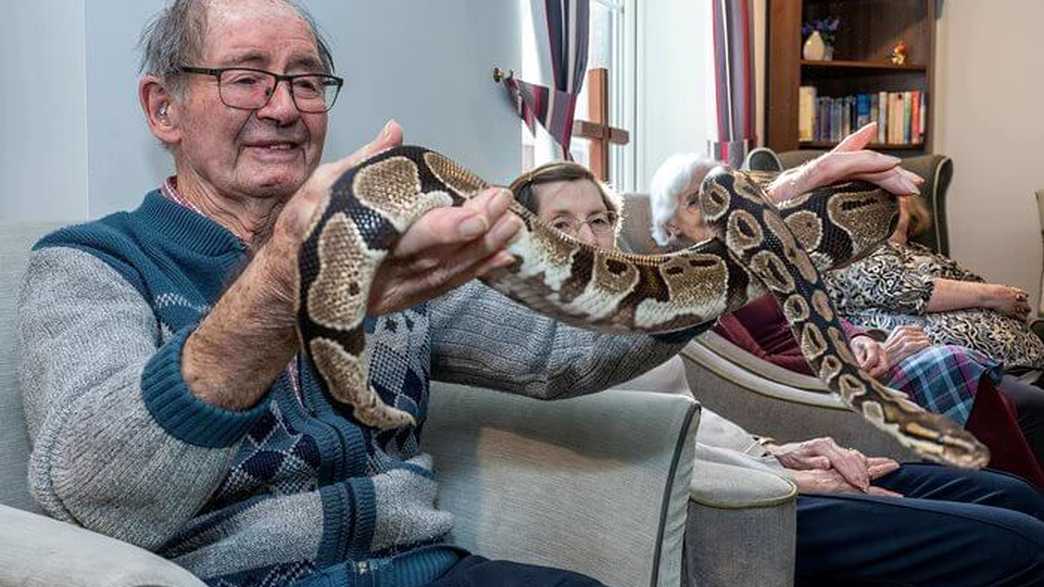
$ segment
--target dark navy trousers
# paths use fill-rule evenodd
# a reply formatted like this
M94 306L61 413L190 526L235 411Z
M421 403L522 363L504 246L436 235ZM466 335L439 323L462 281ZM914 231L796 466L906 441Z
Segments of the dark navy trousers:
M564 587L606 587L602 583L591 578L572 572L545 567L497 560L490 560L480 556L467 556L455 565L444 575L425 587L529 587L533 586Z
M992 471L964 471L935 465L909 464L875 482L878 486L904 494L904 498L880 497L858 494L801 495L798 500L796 581L797 585L889 585L992 586L1044 585L1044 497L1020 478Z

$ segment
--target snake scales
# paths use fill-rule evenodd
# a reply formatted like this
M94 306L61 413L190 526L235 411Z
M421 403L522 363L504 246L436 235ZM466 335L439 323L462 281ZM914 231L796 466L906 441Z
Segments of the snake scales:
M847 263L869 252L888 237L896 211L895 199L869 184L851 183L822 188L778 206L769 204L759 184L767 178L718 168L705 179L698 204L718 237L673 254L642 256L593 248L551 228L515 202L510 209L526 226L507 248L516 262L483 278L487 284L529 307L571 324L603 331L661 333L705 325L769 290L778 300L806 359L820 378L856 412L925 458L964 467L984 467L989 451L970 434L942 416L924 411L900 392L886 388L860 370L818 272ZM414 424L413 415L385 404L369 386L363 325L370 287L378 266L410 224L433 207L460 205L489 184L444 156L421 147L403 145L374 156L343 174L309 228L299 255L298 329L302 348L320 374L326 392L364 424L384 429Z

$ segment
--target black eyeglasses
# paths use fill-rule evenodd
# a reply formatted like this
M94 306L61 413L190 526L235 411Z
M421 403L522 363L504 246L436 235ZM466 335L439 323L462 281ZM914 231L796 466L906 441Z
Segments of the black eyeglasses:
M279 82L286 81L293 101L298 110L304 113L322 113L328 111L334 104L345 80L333 75L313 73L288 75L282 75L263 70L248 68L208 68L185 66L179 66L180 72L215 76L218 81L219 97L227 107L248 110L256 110L262 108L268 104Z

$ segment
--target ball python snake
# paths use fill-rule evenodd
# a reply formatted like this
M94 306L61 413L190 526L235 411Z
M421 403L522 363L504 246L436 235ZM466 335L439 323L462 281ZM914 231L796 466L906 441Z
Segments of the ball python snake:
M887 239L898 210L894 198L870 184L853 182L822 188L779 205L770 204L760 184L769 178L719 168L706 176L698 197L701 210L717 237L670 255L634 255L589 246L550 227L516 201L508 210L522 219L524 227L507 248L515 262L481 278L484 282L522 304L570 324L615 333L663 333L705 325L768 291L778 299L803 353L815 372L851 409L925 458L964 467L983 467L989 459L988 450L970 434L941 415L926 412L900 392L886 388L860 370L818 272L859 258ZM460 205L489 183L437 152L414 146L400 146L378 153L341 175L308 228L299 253L298 330L302 350L319 374L325 392L363 424L385 430L414 424L413 415L385 404L369 385L363 324L371 284L378 267L413 221L435 207Z

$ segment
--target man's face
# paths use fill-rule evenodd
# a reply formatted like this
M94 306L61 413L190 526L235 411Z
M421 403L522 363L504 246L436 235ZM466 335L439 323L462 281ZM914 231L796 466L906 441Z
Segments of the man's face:
M615 248L615 214L608 210L599 188L594 182L587 180L575 180L545 183L534 186L537 204L537 216L552 226L588 244L607 249Z
M216 76L186 75L185 91L179 116L180 140L175 148L179 176L187 172L197 176L200 183L213 189L221 196L235 199L256 198L287 198L299 188L319 163L326 134L327 114L308 114L299 112L293 103L287 83L280 82L267 105L254 111L230 108L221 102ZM228 67L248 67L286 74L323 72L315 39L306 23L290 8L280 3L263 0L238 0L234 2L217 2L208 7L206 37L201 63L188 63L183 65L215 68Z

